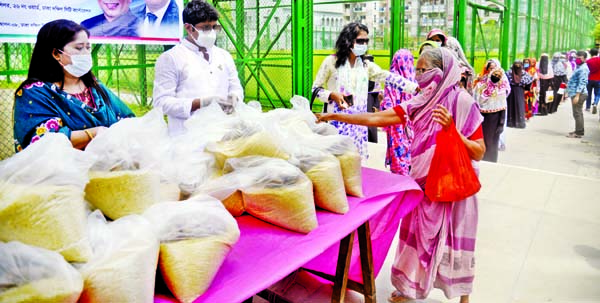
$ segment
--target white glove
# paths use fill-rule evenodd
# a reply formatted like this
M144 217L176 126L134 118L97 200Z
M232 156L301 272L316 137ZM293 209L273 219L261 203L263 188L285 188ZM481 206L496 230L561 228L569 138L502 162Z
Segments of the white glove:
M201 108L208 106L214 102L221 104L223 103L227 103L227 100L219 96L206 96L208 97L204 97L200 98Z

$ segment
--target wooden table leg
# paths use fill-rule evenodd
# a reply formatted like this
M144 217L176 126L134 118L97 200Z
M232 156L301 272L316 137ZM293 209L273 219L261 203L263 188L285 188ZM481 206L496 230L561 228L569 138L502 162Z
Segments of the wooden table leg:
M354 231L341 240L339 251L334 284L331 302L334 303L339 303L344 302L344 299L348 281L348 276L352 252L352 249L354 237Z
M374 269L373 262L371 241L370 226L368 221L361 225L358 229L358 237L360 252L361 266L364 290L365 303L376 303L376 291L374 275Z

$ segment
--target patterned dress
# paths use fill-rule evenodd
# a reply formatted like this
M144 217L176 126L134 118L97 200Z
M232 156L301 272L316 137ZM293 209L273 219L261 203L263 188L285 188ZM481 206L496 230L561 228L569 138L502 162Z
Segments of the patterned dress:
M328 112L343 113L351 114L367 112L368 84L369 81L378 82L385 82L385 85L393 89L397 89L412 92L416 91L417 85L401 76L382 69L374 63L369 61L365 62L358 56L353 67L348 60L342 65L336 68L335 66L337 58L334 54L325 58L320 67L313 85L313 91L320 87L325 88L316 95L321 101L328 104ZM368 159L367 140L367 127L335 121L330 123L337 128L340 134L348 136L352 138L363 160ZM353 95L354 105L346 109L339 108L335 102L330 102L329 99L330 92L339 92L345 95Z
M109 100L105 100L95 88L89 88L91 99L87 103L62 90L55 83L41 82L35 82L24 86L17 91L15 96L14 125L15 148L17 152L40 139L47 132L63 133L69 139L73 131L102 126L108 127L123 118L134 117L133 112L115 95L103 85L101 86Z
M410 167L410 148L412 140L411 131L412 123L408 122L406 125L395 125L383 128L387 135L387 146L385 163L390 169L392 173L403 175L408 175ZM390 72L400 75L411 81L414 81L415 75L414 58L411 52L404 49L400 49L395 53L390 68ZM392 108L412 98L412 94L405 93L401 90L391 88L386 86L384 92L384 99L379 107L383 111L387 109Z

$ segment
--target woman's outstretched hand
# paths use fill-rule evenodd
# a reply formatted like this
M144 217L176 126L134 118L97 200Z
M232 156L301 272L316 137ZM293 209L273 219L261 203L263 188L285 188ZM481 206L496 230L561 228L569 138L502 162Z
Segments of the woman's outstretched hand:
M433 121L438 123L445 129L446 129L451 126L453 121L452 116L452 115L443 105L439 104L433 109L433 113L432 115Z
M317 123L323 122L327 122L327 121L331 120L330 114L326 113L316 113L315 115L317 119Z

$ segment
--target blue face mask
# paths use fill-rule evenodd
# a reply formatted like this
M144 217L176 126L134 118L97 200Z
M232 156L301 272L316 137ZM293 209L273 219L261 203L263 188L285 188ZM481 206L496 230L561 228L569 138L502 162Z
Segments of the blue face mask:
M530 65L527 63L525 63L524 66L524 68L529 68Z

